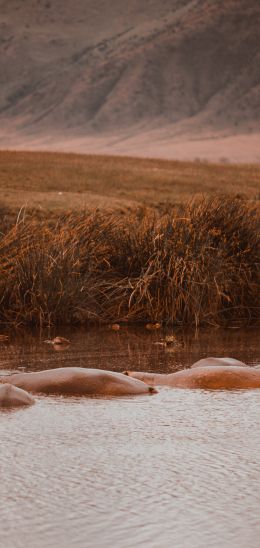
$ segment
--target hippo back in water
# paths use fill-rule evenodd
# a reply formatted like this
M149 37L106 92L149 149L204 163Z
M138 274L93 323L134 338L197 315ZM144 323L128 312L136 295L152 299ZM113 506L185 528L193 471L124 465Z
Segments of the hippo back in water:
M28 392L13 385L9 383L0 384L0 407L17 407L27 405L32 405L35 401L33 397Z
M260 388L260 369L257 367L250 367L243 363L233 358L206 358L194 363L191 368L182 370L171 374L161 374L131 371L126 371L125 374L131 377L148 383L153 386L158 385L169 386L175 388L207 389L214 390L251 389Z
M37 372L20 373L8 376L8 382L15 386L34 393L73 395L96 396L128 396L146 394L150 394L157 391L145 383L135 379L125 377L123 374L105 370L76 367L65 367ZM0 382L5 382L4 378L0 376Z

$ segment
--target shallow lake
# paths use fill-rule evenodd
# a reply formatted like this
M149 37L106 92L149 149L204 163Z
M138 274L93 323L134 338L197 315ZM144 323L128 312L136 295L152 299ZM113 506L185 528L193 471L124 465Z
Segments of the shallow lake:
M29 408L0 411L0 548L73 548L78 547L109 548L113 547L182 548L258 548L260 532L260 431L259 424L260 390L217 392L163 388L156 395L120 398L37 397L37 403ZM214 330L189 333L176 332L176 344L167 348L154 344L163 336L161 332L149 332L143 328L114 331L105 328L56 333L71 338L71 346L59 352L43 342L46 334L16 334L7 345L1 345L0 367L2 374L12 371L35 370L76 365L116 370L133 369L170 372L188 365L205 356L233 356L253 365L260 362L258 330Z

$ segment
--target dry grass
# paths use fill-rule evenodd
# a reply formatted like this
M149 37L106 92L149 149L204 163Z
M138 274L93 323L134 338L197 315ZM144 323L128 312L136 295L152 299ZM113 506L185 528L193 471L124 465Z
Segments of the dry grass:
M118 322L122 321L153 322L157 321L168 324L189 325L238 325L256 323L259 318L259 219L251 204L238 199L210 197L194 201L181 208L178 214L169 210L162 216L154 210L141 208L122 216L117 213L97 212L87 214L79 212L60 218L52 228L43 220L19 221L0 241L1 268L0 277L1 321L18 325L41 325L86 323L92 321Z
M0 176L1 206L18 209L23 205L41 211L59 211L100 208L124 209L139 205L156 206L166 204L178 204L186 202L194 195L204 193L210 194L223 193L242 196L254 200L259 199L260 185L260 167L256 165L218 165L196 162L184 162L128 158L121 157L31 152L10 152L0 151Z

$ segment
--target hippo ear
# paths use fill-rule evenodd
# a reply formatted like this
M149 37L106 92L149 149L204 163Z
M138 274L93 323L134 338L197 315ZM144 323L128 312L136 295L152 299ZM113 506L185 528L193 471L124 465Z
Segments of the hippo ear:
M124 375L129 376L129 374L127 370L123 372Z

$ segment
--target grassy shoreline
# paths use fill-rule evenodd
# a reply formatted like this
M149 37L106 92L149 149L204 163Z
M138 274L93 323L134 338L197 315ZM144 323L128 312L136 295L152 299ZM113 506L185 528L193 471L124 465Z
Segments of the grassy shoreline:
M0 322L17 326L44 326L71 325L106 322L160 322L165 325L256 325L260 318L259 285L259 215L251 202L232 197L209 196L164 212L140 207L123 215L115 211L75 212L49 220L45 218L20 219L12 228L3 230L0 242L0 303Z

